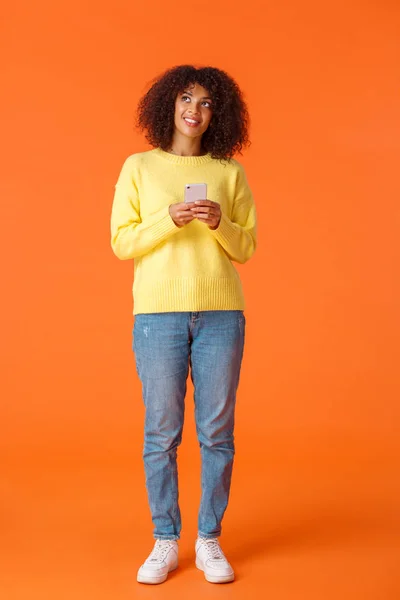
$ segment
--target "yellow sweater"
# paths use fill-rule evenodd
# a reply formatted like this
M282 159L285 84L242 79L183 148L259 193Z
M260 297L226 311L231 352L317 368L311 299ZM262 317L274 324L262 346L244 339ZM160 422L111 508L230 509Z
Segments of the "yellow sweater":
M243 310L245 306L242 287L239 275L232 262L245 263L252 255L256 246L256 211L252 193L242 165L234 159L229 163L214 159L209 155L191 157L174 155L156 148L149 151L133 154L125 160L116 184L111 215L111 246L116 256L122 260L134 259L134 281L133 286L134 314L162 312L222 310ZM184 201L184 186L188 183L207 183L207 199L220 203L222 216L218 229L213 230L196 219L182 228L176 226L169 213L169 205Z

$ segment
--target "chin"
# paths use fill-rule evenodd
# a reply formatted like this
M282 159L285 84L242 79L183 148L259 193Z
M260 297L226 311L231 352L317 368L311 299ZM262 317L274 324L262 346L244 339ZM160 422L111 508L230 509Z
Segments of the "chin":
M187 137L192 139L193 138L201 137L202 136L204 132L186 131L180 131L181 134Z

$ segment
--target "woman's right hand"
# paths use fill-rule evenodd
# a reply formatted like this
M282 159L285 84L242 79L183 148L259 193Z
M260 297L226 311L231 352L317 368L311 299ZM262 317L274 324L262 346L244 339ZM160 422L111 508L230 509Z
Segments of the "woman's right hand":
M177 226L178 227L182 227L186 225L192 221L195 217L195 216L191 209L195 207L195 203L186 203L182 202L184 203L171 204L169 208L169 212L172 219Z

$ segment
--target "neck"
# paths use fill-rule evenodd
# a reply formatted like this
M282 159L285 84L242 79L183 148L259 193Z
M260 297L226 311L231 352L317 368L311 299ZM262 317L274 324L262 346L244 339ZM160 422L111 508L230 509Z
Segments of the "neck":
M179 135L177 131L174 135L168 151L175 155L184 156L201 156L207 153L202 151L201 146L201 137L193 138L189 138Z

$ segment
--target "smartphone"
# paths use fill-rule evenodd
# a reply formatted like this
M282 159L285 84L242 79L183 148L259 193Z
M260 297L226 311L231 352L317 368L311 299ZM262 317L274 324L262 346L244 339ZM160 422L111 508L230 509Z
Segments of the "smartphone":
M198 200L202 200L207 199L207 184L203 183L193 183L191 184L186 184L184 192L184 202L189 203L194 202Z

